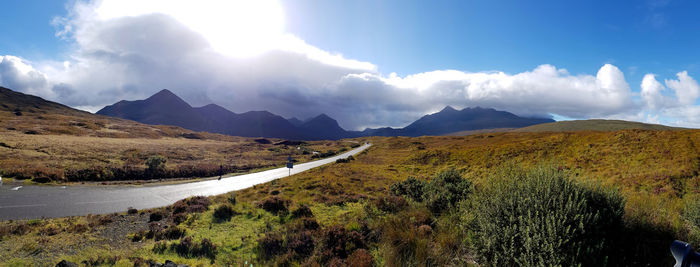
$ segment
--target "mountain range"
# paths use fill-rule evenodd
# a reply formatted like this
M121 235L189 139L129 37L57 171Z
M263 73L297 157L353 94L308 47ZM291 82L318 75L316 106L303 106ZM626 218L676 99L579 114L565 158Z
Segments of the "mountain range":
M368 128L363 131L348 131L339 126L338 122L324 113L304 121L294 118L287 119L266 111L253 111L237 114L215 104L211 104L201 107L193 107L169 90L165 89L144 100L128 101L123 100L99 110L96 114L123 118L149 124L173 125L196 131L203 131L238 136L314 140L336 139L366 136L408 136L441 135L461 131L496 128L518 128L542 123L555 122L551 119L520 117L508 112L479 107L457 110L448 106L439 112L425 116L403 128L391 128L387 127L375 129Z

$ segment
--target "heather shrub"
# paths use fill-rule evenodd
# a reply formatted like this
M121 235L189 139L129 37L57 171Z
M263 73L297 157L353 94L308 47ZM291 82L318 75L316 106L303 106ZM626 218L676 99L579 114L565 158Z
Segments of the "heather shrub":
M303 231L299 233L292 236L288 238L287 243L290 250L300 257L303 258L307 257L313 253L315 246L314 241L312 235L310 231Z
M156 211L151 213L150 212L149 218L149 222L153 222L162 220L164 217L164 215L162 211Z
M410 177L405 180L391 185L390 188L390 192L397 196L402 196L410 198L415 201L420 202L423 200L424 190L426 186L426 182L419 180L414 177Z
M476 224L475 244L484 264L496 266L574 266L578 265L591 266L605 265L608 261L610 241L620 231L624 205L624 200L618 192L579 183L567 177L563 171L547 167L542 167L526 172L513 169L506 169L492 179L494 184L479 193L474 202L475 226Z
M132 214L137 214L138 212L138 210L132 207L129 207L127 210L127 214L134 215Z
M298 218L307 217L311 218L314 216L313 213L310 208L306 205L300 205L296 210L292 211L292 218Z
M366 247L364 237L359 231L353 230L348 231L342 225L333 225L335 226L330 226L324 229L321 237L322 249L322 257L328 260L335 258L345 259L353 250Z
M274 196L264 200L261 204L261 207L265 210L269 212L274 214L278 214L280 212L287 212L288 210L287 208L288 200L285 200L276 196Z
M390 195L388 196L380 197L374 201L375 206L380 210L387 212L396 212L402 210L408 206L408 202L401 196L394 196Z
M207 210L211 203L207 197L201 196L197 196L181 200L180 200L173 204L172 209L172 214L174 215L182 213L182 214L197 213L203 212Z
M214 220L217 222L229 221L231 218L235 213L234 209L229 205L222 205L215 209L213 215Z
M370 267L374 266L374 259L372 255L365 249L357 249L347 258L346 263L348 266L359 267Z
M263 259L268 260L272 258L277 255L283 254L286 250L281 234L277 233L267 233L264 237L259 239L258 242L257 252L259 256Z
M470 181L462 177L459 171L453 168L452 168L439 173L425 186L423 197L428 208L434 213L438 214L455 207L458 202L464 200L472 191L472 185Z
M303 227L303 229L310 230L315 230L319 229L320 226L316 220L312 218L304 218L301 223Z

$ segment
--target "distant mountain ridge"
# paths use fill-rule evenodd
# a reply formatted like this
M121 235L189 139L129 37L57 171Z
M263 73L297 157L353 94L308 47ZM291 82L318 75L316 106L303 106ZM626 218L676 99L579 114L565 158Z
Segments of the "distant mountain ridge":
M458 110L448 106L439 112L424 116L404 128L391 128L367 129L362 132L363 135L382 136L408 136L443 135L456 132L487 129L504 128L519 128L544 123L550 123L555 121L553 119L545 118L524 118L505 111L500 111L490 108L485 108L477 107Z
M238 136L315 140L351 138L365 136L408 136L441 135L454 132L473 130L499 128L518 128L542 123L555 122L551 119L533 118L524 118L505 111L498 111L494 109L477 107L458 110L448 106L439 112L424 116L404 128L390 128L366 129L362 131L347 131L340 127L336 120L324 114L319 115L304 121L294 118L287 119L266 111L253 111L237 114L215 104L211 104L201 107L193 107L168 90L165 89L144 100L128 101L123 100L103 108L97 114L109 116L113 116L149 124L160 124L180 126L187 129Z

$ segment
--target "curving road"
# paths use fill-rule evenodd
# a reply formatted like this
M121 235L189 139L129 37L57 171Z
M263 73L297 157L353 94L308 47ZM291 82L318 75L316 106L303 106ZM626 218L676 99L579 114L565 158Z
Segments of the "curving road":
M198 182L170 185L160 185L137 187L113 186L100 187L90 186L32 186L17 184L10 184L0 185L0 220L31 219L45 217L59 217L109 213L126 211L127 207L133 207L138 209L151 208L169 205L181 199L197 195L210 196L251 187L255 185L288 176L288 168L279 168L261 172ZM295 174L336 161L338 159L354 155L368 148L372 144L365 144L357 148L337 156L297 165L292 169L291 173Z

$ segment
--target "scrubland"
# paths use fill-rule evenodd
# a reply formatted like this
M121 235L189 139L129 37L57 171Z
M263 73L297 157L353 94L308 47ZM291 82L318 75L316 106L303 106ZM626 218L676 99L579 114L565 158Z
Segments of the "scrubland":
M461 137L369 138L373 146L346 162L339 162L254 187L209 198L192 198L164 208L115 214L42 220L0 222L0 257L8 264L54 264L62 259L96 265L132 266L168 260L193 266L219 265L340 266L509 265L629 265L656 266L673 264L668 248L672 239L681 239L700 246L699 152L700 130L667 131L626 130L614 132L489 133ZM129 231L115 232L124 225L132 225ZM72 238L83 240L79 245L67 241Z

